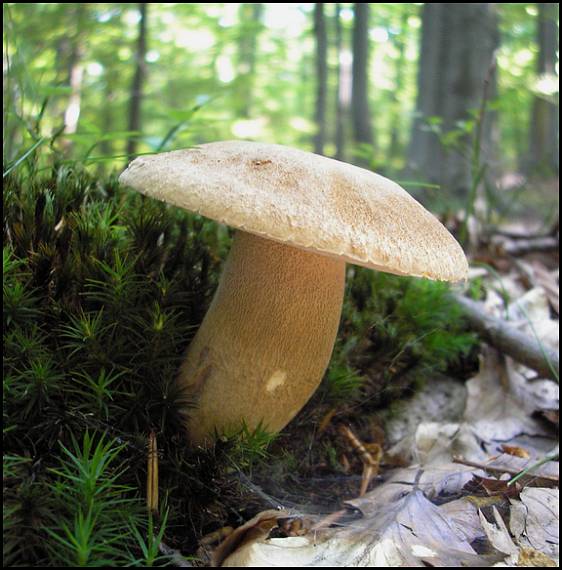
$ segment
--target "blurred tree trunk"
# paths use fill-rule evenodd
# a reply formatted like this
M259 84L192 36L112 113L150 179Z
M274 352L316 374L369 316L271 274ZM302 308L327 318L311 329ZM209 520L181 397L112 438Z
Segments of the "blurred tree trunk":
M119 83L119 75L118 70L108 65L106 67L106 79L103 92L103 96L105 104L101 111L101 120L102 132L106 134L110 133L115 130L116 123L114 109L118 94L116 88ZM114 155L114 141L109 138L99 142L99 151L102 156L108 157ZM101 160L97 169L101 173L105 173L105 163Z
M250 117L252 107L259 34L262 28L262 18L264 5L260 3L241 3L239 9L240 33L238 41L237 66L236 94L235 109L238 117L245 118Z
M334 17L335 31L334 35L335 43L334 47L336 55L336 67L335 71L336 75L335 112L335 152L334 159L343 160L344 154L344 119L343 115L342 86L342 65L341 61L342 55L342 36L341 13L341 7L339 3L334 3Z
M316 94L315 111L316 133L314 139L314 152L318 154L323 154L326 137L326 111L327 89L327 75L328 71L327 62L327 38L324 8L324 3L314 3L314 33L316 45L316 58L315 62L316 74Z
M371 121L369 106L369 76L368 72L369 66L369 3L354 3L354 10L353 39L352 89L351 108L352 116L353 138L355 143L359 145L365 144L373 146L375 141ZM370 162L363 157L357 162L365 164ZM364 155L360 148L360 155Z
M131 87L128 126L128 131L141 131L141 106L144 82L146 74L146 64L145 59L147 48L147 3L140 3L138 7L140 15L137 43L135 57L135 71ZM126 152L128 156L136 155L138 143L136 134L128 139Z
M70 18L74 27L74 35L68 41L64 47L63 50L68 52L67 66L67 83L70 89L70 93L66 107L63 114L64 134L73 134L77 131L81 108L81 92L84 73L83 57L84 53L83 38L84 24L86 15L87 5L83 3L72 4ZM71 142L67 140L63 144L64 149L68 152L72 146Z
M335 153L334 158L341 160L345 160L345 118L349 109L350 96L349 93L350 76L349 63L345 58L345 54L343 50L343 38L341 18L341 6L338 2L334 4L335 39L336 65L335 128Z
M5 163L11 161L14 157L14 150L16 147L16 140L18 136L18 123L9 121L10 112L14 112L18 107L19 103L19 94L17 85L12 76L12 62L9 47L12 40L12 25L10 9L6 4L3 6L4 20L4 39L3 64L3 159Z
M532 169L545 174L557 173L559 168L558 155L558 130L559 118L558 107L555 102L546 95L539 94L534 98L530 132L530 162L528 170ZM538 3L537 42L539 49L537 68L537 72L540 77L557 81L556 70L558 43L558 31L557 27L558 5L551 3Z
M408 173L421 182L439 184L443 190L462 199L466 198L472 182L471 160L473 152L469 126L478 112L485 90L484 86L488 80L487 99L493 99L496 94L496 73L490 74L494 60L494 53L499 43L498 21L494 5L489 3L427 3L423 5L422 22L422 33L418 79L417 117L414 123L408 155ZM486 113L481 130L479 149L481 162L491 161L494 132L494 113Z
M400 28L395 40L395 43L398 54L395 64L396 71L394 85L394 90L391 96L393 105L392 112L393 119L391 129L390 143L388 153L388 162L401 155L402 147L401 133L403 124L401 120L402 108L400 104L400 94L404 91L405 75L406 53L406 41L405 36L408 32L408 19L409 15L408 11L403 10L400 21Z
M440 106L442 98L438 83L441 74L442 62L446 57L442 53L445 40L445 12L442 4L432 3L424 3L422 10L422 28L419 55L417 87L416 117L414 122L409 146L407 170L412 171L412 176L421 182L439 183L441 179L442 148L437 136L428 131L428 122L442 113Z

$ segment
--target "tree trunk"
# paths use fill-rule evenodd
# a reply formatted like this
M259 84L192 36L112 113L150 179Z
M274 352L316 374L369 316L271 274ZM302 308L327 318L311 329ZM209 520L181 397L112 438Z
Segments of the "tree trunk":
M147 48L147 34L146 30L147 24L147 3L141 3L138 5L140 14L139 27L135 59L135 71L131 87L128 126L128 130L138 132L141 128L141 110L142 94L146 72L146 64L145 59ZM137 153L137 135L133 135L128 139L126 155L131 156Z
M336 68L336 95L335 99L336 103L335 114L335 153L334 158L341 160L345 160L345 118L349 109L350 97L350 76L349 63L346 59L343 49L343 39L341 19L341 5L335 2L334 7L335 34Z
M440 177L441 154L442 150L437 137L433 134L428 133L424 128L429 119L438 115L440 100L438 85L439 71L441 67L442 51L440 44L444 35L444 11L439 3L424 3L422 13L422 30L420 52L418 68L416 117L413 127L409 151L408 166L413 172L413 176L419 176L421 181L439 183Z
M258 44L258 37L262 27L263 4L259 3L242 3L239 8L240 34L238 42L238 53L235 108L237 116L243 118L249 118L251 115Z
M106 77L103 95L105 104L102 109L100 119L103 133L110 133L115 130L116 118L114 110L116 100L118 95L116 87L119 83L119 75L118 70L112 69L108 64L106 67ZM115 155L115 142L110 138L100 141L98 150L101 156L108 157ZM99 161L97 170L101 175L105 175L107 164L105 161Z
M528 169L545 175L557 173L559 168L558 155L558 126L559 122L558 109L555 101L542 94L536 96L533 105L530 135L530 163ZM556 82L556 69L558 45L557 17L558 5L551 3L538 3L537 41L539 49L537 68L537 72L540 77L549 78Z
M87 4L77 3L73 5L71 13L71 19L75 29L74 36L69 40L68 49L67 72L67 83L70 88L70 93L66 107L63 114L64 134L73 134L77 132L78 125L81 109L81 92L84 73L83 58L84 47L82 41L82 37ZM71 150L72 144L71 140L64 140L63 147L67 153Z
M352 99L351 103L353 134L353 138L356 145L369 145L374 146L374 136L371 121L368 96L369 92L369 3L354 3L353 47L352 82ZM367 165L370 161L366 159L364 149L359 148L359 158L358 162Z
M406 55L406 41L405 36L408 32L408 22L409 12L404 9L401 16L399 33L396 38L395 43L398 54L395 65L396 67L394 86L394 91L391 96L393 105L392 114L393 118L392 123L389 149L387 155L387 159L389 163L401 155L403 143L401 139L402 125L401 117L402 109L400 102L400 96L404 89L405 79Z
M408 156L408 173L421 182L441 185L442 190L464 201L472 184L471 160L472 156L471 134L462 128L463 123L471 120L481 104L485 82L489 78L488 99L495 97L496 73L488 77L499 40L498 23L494 5L489 3L426 3L423 8L422 21L422 33L418 81L417 118L414 123ZM493 134L493 114L487 112L482 126L479 146L481 162L490 162Z
M314 140L314 152L318 154L323 154L326 137L326 111L327 89L327 37L324 10L324 3L315 3L314 8L314 32L316 44L316 96L315 111L316 133Z

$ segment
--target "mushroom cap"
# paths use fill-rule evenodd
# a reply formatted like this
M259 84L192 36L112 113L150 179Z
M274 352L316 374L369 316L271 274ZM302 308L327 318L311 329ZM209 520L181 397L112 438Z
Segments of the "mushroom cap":
M120 176L120 181L144 194L205 216L243 231L321 254L338 257L347 262L395 274L416 276L439 280L456 281L467 278L468 264L462 248L441 223L397 184L377 174L352 165L311 153L279 145L242 141L225 141L205 144L192 148L136 158Z

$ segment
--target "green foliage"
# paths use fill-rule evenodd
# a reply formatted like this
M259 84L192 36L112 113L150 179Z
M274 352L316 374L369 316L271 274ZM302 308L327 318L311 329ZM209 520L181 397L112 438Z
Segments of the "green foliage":
M241 429L234 433L221 437L221 443L225 446L225 450L228 456L228 460L237 470L242 471L250 470L255 463L264 461L269 457L268 448L277 435L269 433L263 428L261 424L251 431L245 423Z
M131 533L137 541L141 556L132 560L129 565L143 567L151 567L157 565L164 565L163 562L167 560L167 556L160 555L160 546L163 541L163 537L167 527L168 512L166 511L161 521L159 528L155 525L154 517L149 513L148 522L145 532L141 532L139 525L129 522L128 526Z
M4 48L8 68L5 85L5 157L13 168L48 144L64 150L65 155L103 168L122 160L129 137L136 136L144 153L183 147L206 140L249 138L310 148L314 126L314 47L311 4L150 4L148 11L148 49L145 65L147 82L143 90L142 133L131 133L127 124L138 27L138 7L132 4L5 3L4 8ZM376 148L349 149L388 173L403 169L412 117L416 106L416 83L421 25L419 4L379 4L370 13L372 75L370 96L377 138ZM531 110L535 96L557 96L543 92L536 73L537 47L537 5L504 3L498 5L502 44L498 52L499 86L495 109L503 117L499 122L502 157L513 168L527 151ZM333 140L335 122L336 70L339 60L347 58L351 48L352 9L342 3L340 23L342 30L341 54L335 52L335 21L333 7L326 6L329 78L327 116L328 139ZM73 61L82 67L78 132L63 132L62 118L73 93L69 70ZM447 134L447 144L454 147L471 126L459 124L458 129ZM334 144L328 141L327 154L334 153Z
M327 375L325 388L329 397L336 400L367 397L371 406L387 404L397 396L403 395L404 387L399 380L404 377L430 377L432 371L443 371L458 365L470 352L476 343L476 338L465 330L461 310L447 296L448 286L444 283L420 279L404 278L359 268L350 269L338 344Z
M124 468L115 465L124 446L100 436L97 440L86 430L82 443L77 442L71 435L71 450L61 444L63 454L59 466L49 470L56 477L51 486L57 506L57 524L55 528L46 528L47 532L53 541L46 542L51 561L61 566L100 566L125 562L129 537L120 531L122 526L140 517L142 503L132 495L134 489L119 483Z
M364 378L358 370L353 369L348 360L348 355L337 342L326 376L324 383L330 399L336 401L344 401L353 398L359 394L360 390L364 383Z
M59 566L130 565L147 566L162 563L156 538L165 526L164 519L151 522L141 508L144 485L146 453L143 435L155 430L166 458L160 473L168 489L185 488L193 468L186 465L182 415L190 405L173 380L183 353L203 317L216 283L219 252L210 245L216 226L195 216L169 211L166 207L117 188L113 178L103 184L80 169L59 165L41 177L27 160L4 178L3 323L4 356L3 369L4 467L9 481L4 490L4 562L14 566L28 563ZM180 495L170 505L175 517L188 514L190 498ZM209 491L197 500L213 502L216 493ZM221 236L221 248L229 240Z
M162 517L157 530L151 517L144 512L142 501L136 496L134 487L120 483L127 468L122 462L125 445L102 434L96 437L86 430L80 443L72 435L70 449L60 443L60 451L50 468L44 469L31 459L18 456L4 455L4 566L19 565L23 562L39 562L43 565L76 567L85 566L151 566L164 559L158 554L157 545L166 528L167 516Z

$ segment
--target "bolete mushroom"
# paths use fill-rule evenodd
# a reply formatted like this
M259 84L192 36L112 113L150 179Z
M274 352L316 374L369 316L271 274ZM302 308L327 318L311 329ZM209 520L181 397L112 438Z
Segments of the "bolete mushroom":
M259 426L271 433L281 430L302 408L319 385L331 357L340 318L344 290L346 262L392 273L452 281L466 278L467 262L461 247L437 219L395 183L379 175L339 161L284 146L241 141L230 141L205 144L189 149L136 158L121 175L120 181L144 194L200 214L237 229L214 299L188 350L177 381L198 401L188 418L188 436L193 444L211 443L215 435L236 431L245 423L250 430Z

